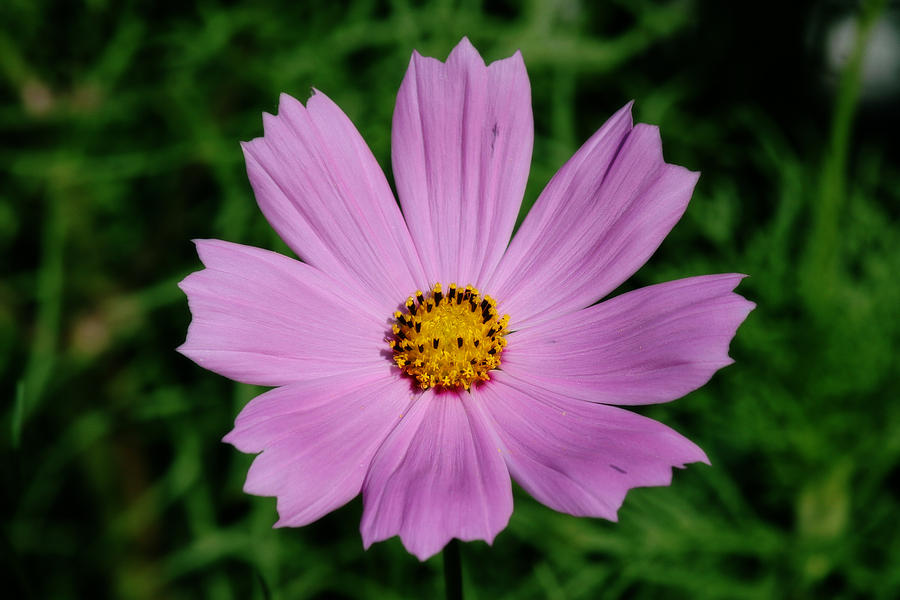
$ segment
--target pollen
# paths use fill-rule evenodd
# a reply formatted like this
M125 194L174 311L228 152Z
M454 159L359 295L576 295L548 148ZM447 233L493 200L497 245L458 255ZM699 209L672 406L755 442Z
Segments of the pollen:
M439 282L426 294L419 290L405 301L405 310L394 312L393 336L389 341L394 361L398 367L415 380L420 388L425 389L437 386L448 389L463 388L467 390L476 382L490 380L489 370L499 368L501 355L505 347L509 315L498 315L495 300L489 296L482 297L479 291L470 285L459 289L455 283L445 292Z

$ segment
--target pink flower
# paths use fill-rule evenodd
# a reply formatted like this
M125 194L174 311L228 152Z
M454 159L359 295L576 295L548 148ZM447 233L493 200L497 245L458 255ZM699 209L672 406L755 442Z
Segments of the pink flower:
M512 513L511 477L543 504L561 512L614 520L629 488L670 484L672 467L708 459L700 448L663 424L614 406L669 402L705 384L717 369L730 364L728 344L754 304L731 292L743 276L731 274L696 277L650 286L595 304L619 286L649 258L685 210L699 174L664 162L657 127L631 123L630 104L614 114L552 178L512 241L511 236L528 175L533 138L530 86L520 53L487 66L465 38L444 63L414 54L398 94L393 122L392 159L400 207L374 157L346 115L322 93L315 92L306 105L282 94L277 116L263 115L265 135L243 145L249 177L262 213L304 263L264 250L216 240L196 241L205 268L182 281L194 318L180 351L205 368L240 382L276 387L246 405L225 440L243 452L257 453L243 489L252 495L277 496L278 526L305 526L363 493L362 537L365 547L398 534L409 551L424 561L452 539L493 541Z

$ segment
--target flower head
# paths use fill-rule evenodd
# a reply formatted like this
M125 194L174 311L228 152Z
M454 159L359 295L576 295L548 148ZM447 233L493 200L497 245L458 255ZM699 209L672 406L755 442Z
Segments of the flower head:
M305 526L363 492L362 532L365 547L398 534L408 550L423 560L439 551L451 538L492 541L512 512L511 477L546 506L569 514L614 519L629 488L670 484L672 468L708 459L700 448L668 427L616 406L669 402L704 384L716 370L730 363L727 345L753 305L732 292L742 276L733 274L694 277L638 289L597 304L645 263L684 212L699 175L663 161L658 129L631 121L630 104L613 115L553 177L510 242L529 171L533 134L529 80L520 54L486 65L465 38L444 62L414 54L397 97L392 136L392 160L400 207L370 150L345 114L321 92L315 92L305 105L283 94L277 116L263 115L265 135L243 145L249 177L262 213L302 262L269 251L216 240L195 242L205 268L182 281L194 317L181 352L204 367L237 381L275 387L246 405L225 440L244 452L259 453L248 473L245 492L277 498L278 526Z

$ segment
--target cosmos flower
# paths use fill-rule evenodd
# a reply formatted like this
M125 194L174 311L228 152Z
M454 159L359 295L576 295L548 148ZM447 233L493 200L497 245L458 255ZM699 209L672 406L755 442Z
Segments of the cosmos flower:
M491 541L507 524L513 508L511 477L543 504L566 513L614 520L629 488L670 484L672 468L708 459L699 447L667 426L614 405L639 405L671 401L697 388L728 363L728 343L754 305L732 292L743 276L732 274L693 277L638 289L599 303L649 258L685 210L699 174L664 162L657 127L632 123L629 104L612 116L553 177L510 242L529 172L533 135L530 87L521 54L486 65L466 38L444 62L414 54L399 91L393 119L392 157L399 207L380 167L345 113L317 90L305 105L282 94L277 116L264 114L264 136L243 145L249 177L261 211L302 262L265 250L217 240L195 242L205 268L182 281L193 317L182 352L201 366L239 382L275 387L245 406L225 440L243 452L257 453L243 489L250 494L277 497L278 526L305 526L363 493L362 539L365 547L398 534L407 549L424 561L453 538Z

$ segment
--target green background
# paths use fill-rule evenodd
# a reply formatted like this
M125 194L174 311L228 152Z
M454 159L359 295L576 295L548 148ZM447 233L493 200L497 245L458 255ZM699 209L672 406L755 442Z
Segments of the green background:
M830 26L858 14L863 41L877 19L897 16L885 2L849 3L639 1L591 2L368 1L216 3L6 0L0 9L0 374L2 378L2 582L14 598L398 598L431 596L442 591L440 555L421 564L394 539L363 552L359 535L360 499L305 528L273 530L275 500L244 495L240 490L251 458L219 442L239 410L258 390L208 373L173 351L183 341L190 314L176 282L199 266L190 238L214 237L286 251L255 206L237 142L262 135L261 111L275 111L282 90L305 100L313 85L333 98L355 122L383 166L388 167L392 105L412 49L443 59L464 34L491 61L522 49L532 83L536 136L526 206L573 151L622 104L634 98L636 119L660 125L667 160L704 172L685 217L629 287L711 272L748 272L740 291L758 304L731 346L736 363L683 400L640 410L680 430L706 450L713 464L676 472L673 486L629 492L617 524L553 513L517 489L514 517L491 548L480 542L462 546L468 598L900 598L900 365L900 252L897 87L872 91L862 78L863 42L849 48L836 70L826 61Z

